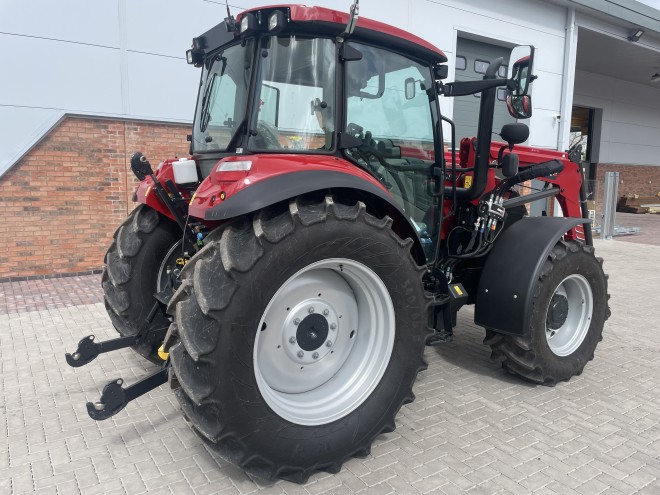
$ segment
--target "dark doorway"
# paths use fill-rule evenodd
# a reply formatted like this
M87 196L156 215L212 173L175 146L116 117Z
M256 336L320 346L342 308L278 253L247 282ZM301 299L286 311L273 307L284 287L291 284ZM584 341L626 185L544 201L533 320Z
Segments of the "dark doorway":
M574 105L572 109L570 133L569 150L580 146L582 151L580 163L584 171L585 182L587 197L587 207L594 220L594 225L597 225L596 210L599 206L599 187L596 177L599 158L600 138L600 131L602 119L602 109L591 108Z
M593 159L594 155L594 124L596 109L578 106L573 106L572 109L569 146L569 151L578 146L582 147L581 163L585 172L586 180L595 180L597 161Z

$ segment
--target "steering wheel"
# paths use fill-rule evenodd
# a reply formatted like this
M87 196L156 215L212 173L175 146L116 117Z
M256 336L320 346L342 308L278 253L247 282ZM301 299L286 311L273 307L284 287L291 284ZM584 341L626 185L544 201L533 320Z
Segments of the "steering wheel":
M269 150L276 149L282 149L279 139L279 133L276 127L267 121L259 120L256 129L257 133L253 138L256 147L260 149L265 149Z
M367 156L372 155L389 174L395 182L398 189L403 200L403 210L408 213L406 205L409 203L409 198L403 183L397 171L393 169L387 162L384 155L377 149L375 141L373 140L371 131L364 132L364 128L354 123L348 123L346 129L348 134L355 138L360 139L362 144L356 148L361 155L370 171L390 190L394 188L369 160Z

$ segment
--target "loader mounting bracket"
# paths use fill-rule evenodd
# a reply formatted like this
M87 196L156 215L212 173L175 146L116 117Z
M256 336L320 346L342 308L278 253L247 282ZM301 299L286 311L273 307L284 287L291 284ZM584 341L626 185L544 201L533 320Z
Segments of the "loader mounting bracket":
M434 332L428 335L425 340L426 346L437 346L445 343L449 343L453 341L453 328L451 316L451 302L449 296L442 294L435 294L433 301L428 305L429 319L429 326L434 329ZM441 322L439 325L440 315L442 313Z
M427 336L425 342L426 346L436 346L453 342L454 335L453 330L456 324L456 315L458 311L468 300L468 294L462 284L458 283L452 283L448 284L444 276L438 279L439 286L439 292L435 294L433 301L428 305L429 319L429 326L434 329L433 333Z

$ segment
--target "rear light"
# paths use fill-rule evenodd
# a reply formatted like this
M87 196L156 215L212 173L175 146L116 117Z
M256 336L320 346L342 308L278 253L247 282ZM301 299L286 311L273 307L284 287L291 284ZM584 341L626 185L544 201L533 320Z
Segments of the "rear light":
M248 160L243 160L241 161L229 161L221 162L216 168L216 173L227 172L231 172L250 171L252 165L252 161Z

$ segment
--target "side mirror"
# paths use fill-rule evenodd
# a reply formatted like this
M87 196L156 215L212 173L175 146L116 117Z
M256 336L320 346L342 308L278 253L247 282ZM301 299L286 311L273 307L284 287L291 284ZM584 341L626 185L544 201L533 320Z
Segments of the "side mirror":
M521 96L528 94L529 85L535 78L532 74L534 54L534 47L529 45L515 47L512 51L509 59L508 78L509 80L507 86L512 95Z
M506 104L507 102L507 108L511 116L517 119L524 119L532 117L532 106L531 95L524 95L520 96L516 95L507 95Z
M448 76L448 71L449 67L446 65L439 65L434 68L434 73L435 79L440 80L446 79Z
M406 100L411 100L415 97L416 91L416 82L414 78L410 77L405 79L405 96Z

